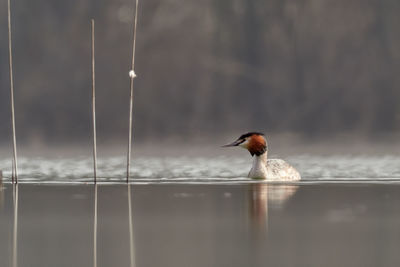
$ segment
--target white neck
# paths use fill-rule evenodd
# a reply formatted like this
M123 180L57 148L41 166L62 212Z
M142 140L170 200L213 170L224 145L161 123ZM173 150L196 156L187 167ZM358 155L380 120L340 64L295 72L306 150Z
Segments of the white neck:
M252 168L249 174L250 179L251 178L255 178L264 179L266 178L267 155L267 152L266 152L259 156L254 156Z
M261 165L262 166L266 166L267 160L267 152L264 153L258 156L254 156L253 163L253 168L257 167Z

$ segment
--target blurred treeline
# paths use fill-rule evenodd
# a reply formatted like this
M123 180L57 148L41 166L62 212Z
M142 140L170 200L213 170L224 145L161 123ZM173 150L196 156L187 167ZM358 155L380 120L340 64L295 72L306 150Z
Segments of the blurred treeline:
M270 132L293 132L311 136L342 132L367 133L394 132L400 130L400 15L400 0L155 0L142 0L140 4L135 89L134 121L135 135L139 140L162 138L219 135L231 132L240 133L247 130L266 130ZM132 27L133 1L123 0L20 0L12 1L15 85L18 139L41 142L75 139L90 136L90 18L96 19L97 100L99 136L100 140L125 138L127 129ZM9 93L6 1L0 1L0 141L9 141Z

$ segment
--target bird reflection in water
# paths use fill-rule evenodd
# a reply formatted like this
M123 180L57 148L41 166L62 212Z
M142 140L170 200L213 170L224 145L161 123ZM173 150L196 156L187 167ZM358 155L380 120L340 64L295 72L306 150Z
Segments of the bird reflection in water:
M250 188L250 203L249 210L251 222L253 227L250 229L256 229L258 233L266 233L268 230L268 210L270 207L277 208L282 208L287 201L295 194L298 189L298 185L286 185L266 184L258 183L256 184L252 184Z

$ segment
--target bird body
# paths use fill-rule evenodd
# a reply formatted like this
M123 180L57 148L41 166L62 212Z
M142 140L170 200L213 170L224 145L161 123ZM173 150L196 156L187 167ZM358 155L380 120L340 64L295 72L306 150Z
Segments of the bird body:
M223 147L228 147L239 146L244 148L248 150L253 157L253 164L251 169L248 175L249 178L258 179L262 179L274 181L296 181L301 179L299 172L293 167L289 164L283 160L279 159L268 159L268 148L266 140L264 134L256 132L251 132L241 136L234 142Z

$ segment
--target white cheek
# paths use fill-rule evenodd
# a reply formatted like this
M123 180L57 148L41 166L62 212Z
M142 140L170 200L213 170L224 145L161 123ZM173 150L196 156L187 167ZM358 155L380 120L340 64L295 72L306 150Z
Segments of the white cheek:
M248 140L246 140L246 141L240 144L239 146L243 148L247 149L248 145Z

